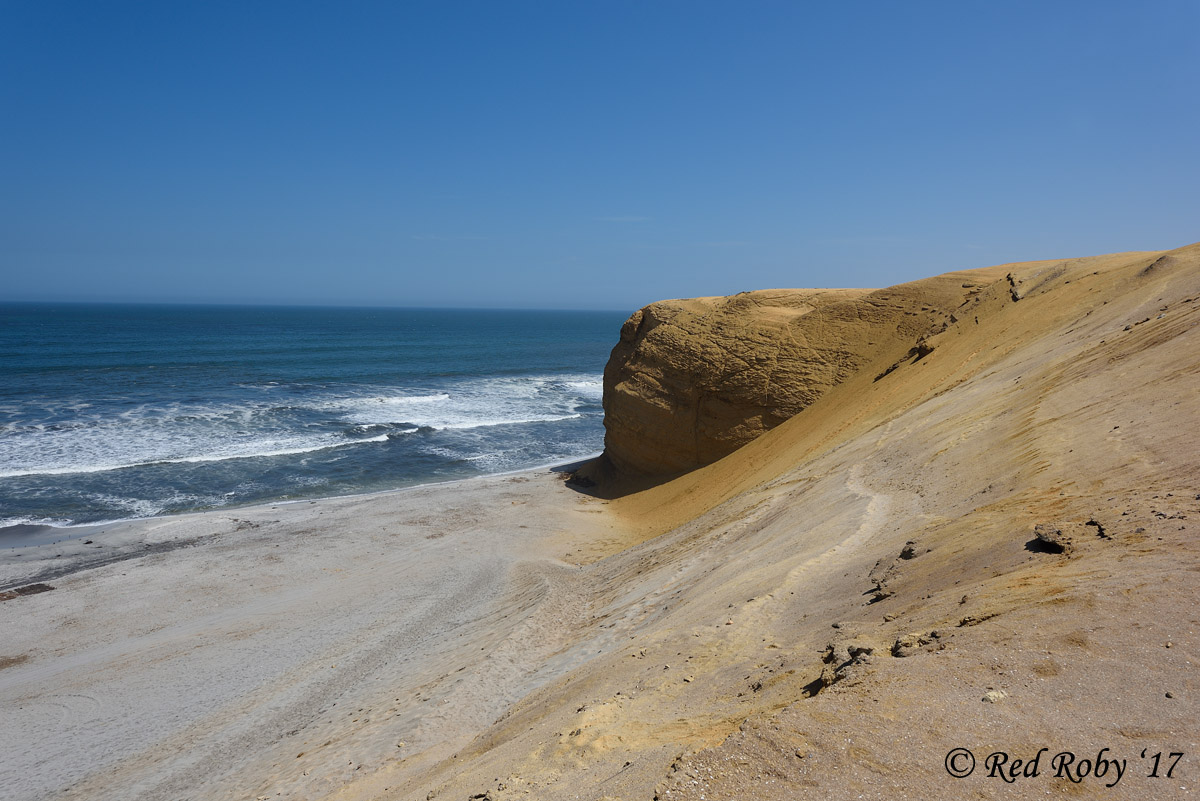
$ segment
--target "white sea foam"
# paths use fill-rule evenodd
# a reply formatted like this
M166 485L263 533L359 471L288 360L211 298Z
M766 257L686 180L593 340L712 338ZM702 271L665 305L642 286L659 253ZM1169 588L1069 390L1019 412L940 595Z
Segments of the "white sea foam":
M432 396L411 396L400 394L380 395L360 398L348 405L346 411L348 419L361 424L390 424L407 423L436 430L458 430L502 425L560 421L579 417L578 406L598 399L603 383L590 376L531 376L486 378L463 382L447 392Z
M602 399L603 391L603 380L590 380L588 381L566 381L565 385L585 396L598 400Z
M440 387L340 387L300 392L289 386L264 386L264 392L242 401L144 403L104 415L83 402L53 404L44 417L32 413L23 420L9 421L0 439L0 478L102 472L160 464L190 464L262 457L278 457L387 441L392 437L426 431L458 431L499 426L558 422L579 418L583 407L596 405L603 385L596 375L566 374L445 380Z
M0 518L0 529L18 525L47 526L59 528L70 526L71 522L63 519L42 517L38 518L26 516L18 516L16 517L4 517Z
M0 478L33 475L59 475L102 472L160 464L180 464L214 462L238 459L272 457L300 454L367 443L386 442L390 436L385 434L374 437L293 447L271 448L269 443L252 443L238 451L230 449L218 449L203 455L157 458L136 461L90 464L81 464L69 466L0 470ZM415 429L398 433L412 433Z
M525 419L508 419L482 420L460 423L448 423L439 427L430 426L436 430L465 430L495 426L528 424L544 422L555 422L580 418L584 415L576 413L565 415L540 417Z

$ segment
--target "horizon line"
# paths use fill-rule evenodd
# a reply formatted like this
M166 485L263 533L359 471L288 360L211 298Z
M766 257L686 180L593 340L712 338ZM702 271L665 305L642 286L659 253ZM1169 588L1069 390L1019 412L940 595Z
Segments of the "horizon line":
M524 312L569 312L620 313L629 314L629 310L613 308L515 307L412 305L292 303L263 301L141 301L109 300L0 300L0 306L105 306L164 307L272 309L321 309L376 310L443 311L501 311Z

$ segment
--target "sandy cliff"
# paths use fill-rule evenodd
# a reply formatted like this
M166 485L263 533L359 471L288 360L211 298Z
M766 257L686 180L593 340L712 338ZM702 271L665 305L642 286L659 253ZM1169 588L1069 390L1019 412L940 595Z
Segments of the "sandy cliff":
M714 462L788 419L855 374L878 375L899 362L922 356L925 341L957 320L955 312L1003 273L979 271L945 275L881 290L768 290L745 292L731 297L662 301L635 312L624 325L604 373L605 458L620 474L647 475L677 474Z

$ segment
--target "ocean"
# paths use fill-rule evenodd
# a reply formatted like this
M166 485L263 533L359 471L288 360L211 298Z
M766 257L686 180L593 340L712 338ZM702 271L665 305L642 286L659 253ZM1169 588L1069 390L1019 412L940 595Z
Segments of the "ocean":
M497 311L424 309L2 304L0 312L0 537L32 525L66 526L277 501L372 492L575 460L602 450L602 371L626 314L622 312Z

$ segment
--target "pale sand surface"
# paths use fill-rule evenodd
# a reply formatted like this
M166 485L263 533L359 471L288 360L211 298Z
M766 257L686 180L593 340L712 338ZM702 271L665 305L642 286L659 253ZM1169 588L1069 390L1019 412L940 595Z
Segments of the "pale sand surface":
M1133 254L1021 265L986 272L991 283L935 342L934 352L885 376L851 379L792 419L724 459L672 482L610 502L587 498L544 471L359 498L152 521L96 537L195 542L52 580L56 590L0 603L0 706L0 794L13 798L184 799L887 799L1036 798L1172 799L1194 797L1200 770L1200 539L1200 247L1167 254ZM1055 778L1048 760L1060 750L1091 759L1102 749L1126 762L1120 784ZM1046 746L1040 775L1009 784L985 777L982 762L994 750L1029 759ZM981 768L963 780L946 775L944 756L957 747L972 749ZM1185 753L1172 778L1151 778L1142 750ZM1048 524L1073 541L1070 553L1048 553L1033 544L1037 524ZM37 571L4 558L4 585Z
M408 752L442 754L466 733L490 722L532 685L562 669L552 663L558 632L543 629L537 607L569 614L572 601L559 590L570 570L557 560L536 555L530 546L565 526L588 528L582 511L596 502L563 487L560 475L540 471L359 497L241 509L118 524L70 543L12 550L0 555L0 587L21 584L83 558L123 551L129 558L49 580L55 590L0 603L0 657L8 666L0 671L0 798L244 798L261 790L310 797Z

